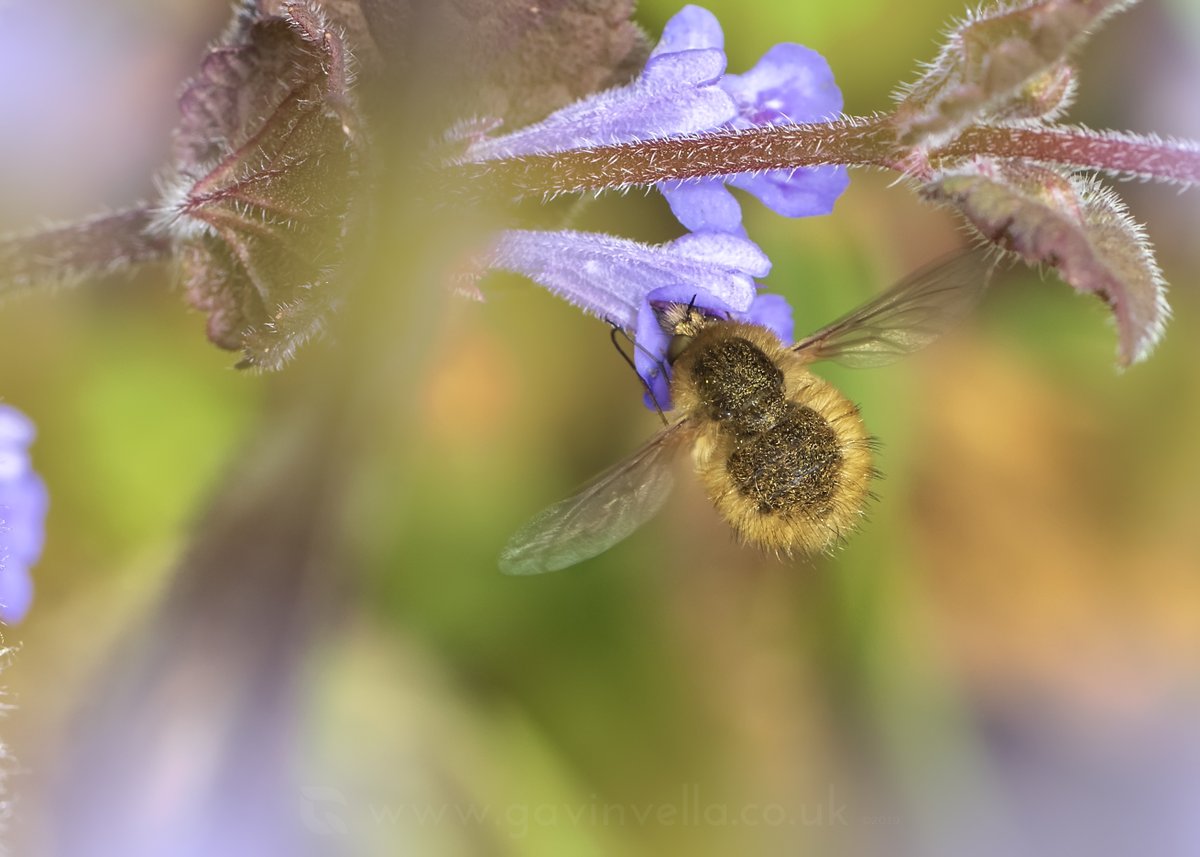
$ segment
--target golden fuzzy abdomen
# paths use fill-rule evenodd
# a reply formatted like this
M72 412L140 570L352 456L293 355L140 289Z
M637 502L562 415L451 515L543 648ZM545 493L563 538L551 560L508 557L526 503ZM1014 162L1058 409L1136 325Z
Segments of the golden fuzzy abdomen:
M859 524L873 474L869 438L856 407L831 385L807 372L799 361L768 337L748 336L744 326L731 326L720 336L698 337L689 360L682 362L677 393L703 421L694 450L695 465L716 508L742 539L780 553L817 552L829 549Z
M828 384L810 375L797 396L788 400L788 414L771 429L748 437L739 437L716 423L710 424L696 448L696 467L716 508L743 540L786 555L796 551L811 553L828 550L856 528L861 519L873 473L869 438L855 406Z

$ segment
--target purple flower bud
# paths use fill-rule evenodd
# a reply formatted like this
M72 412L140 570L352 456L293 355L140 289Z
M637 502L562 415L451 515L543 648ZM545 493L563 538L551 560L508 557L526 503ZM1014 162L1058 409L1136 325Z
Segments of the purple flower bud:
M32 598L32 582L28 571L41 555L44 537L44 522L48 505L48 496L44 483L33 469L27 450L36 433L33 423L19 411L9 406L0 404L0 620L10 623L19 621L27 611Z

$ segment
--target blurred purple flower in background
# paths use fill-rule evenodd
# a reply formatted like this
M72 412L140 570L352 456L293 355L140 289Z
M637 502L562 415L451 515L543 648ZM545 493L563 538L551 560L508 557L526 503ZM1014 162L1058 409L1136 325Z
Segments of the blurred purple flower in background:
M32 583L29 571L41 554L44 536L44 522L48 505L48 496L44 483L33 469L28 450L36 434L35 426L26 416L13 407L0 404L0 620L9 623L17 622L26 614L32 598Z

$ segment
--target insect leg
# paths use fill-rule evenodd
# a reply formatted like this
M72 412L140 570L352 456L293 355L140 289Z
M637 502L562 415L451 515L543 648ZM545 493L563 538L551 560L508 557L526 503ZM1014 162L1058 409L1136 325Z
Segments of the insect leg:
M651 386L637 369L634 361L619 344L617 337L621 335L635 348L639 347L624 329L611 320L607 320L611 327L610 338L614 347L624 360L635 373L654 406L664 425L670 424ZM655 362L659 364L661 371L665 372L665 367L657 358ZM650 354L644 348L643 353Z

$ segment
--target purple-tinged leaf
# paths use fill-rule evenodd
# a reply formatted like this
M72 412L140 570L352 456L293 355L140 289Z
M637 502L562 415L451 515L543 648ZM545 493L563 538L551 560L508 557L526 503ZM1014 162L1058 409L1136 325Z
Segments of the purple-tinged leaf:
M245 30L243 42L214 47L181 97L182 122L176 138L177 175L160 221L177 239L185 294L195 307L209 313L208 336L218 346L244 352L243 365L278 369L301 343L320 332L325 317L338 300L336 273L342 261L342 244L355 196L358 154L351 141L358 133L347 88L345 61L343 46L312 31L323 19L302 18L291 27L282 17L256 21Z
M373 39L362 0L257 0L258 18L285 17L289 14L295 15L297 8L306 9L309 14L321 17L323 25L332 31L334 35L345 42L352 52L358 68L363 71L377 72L381 59L379 47Z
M1017 113L1028 119L1031 109L1046 109L1044 116L1056 115L1070 96L1072 88L1064 83L1063 63L1103 20L1137 0L1037 0L975 13L952 29L939 55L919 80L898 90L896 120L901 143L928 149L944 144L966 126L982 118Z
M1026 263L1052 265L1064 280L1080 291L1099 295L1112 309L1119 333L1119 362L1124 366L1145 358L1160 338L1169 313L1164 282L1151 246L1139 224L1132 220L1118 196L1095 180L1071 176L1035 165L979 159L969 165L945 173L922 189L925 198L954 207L988 240L1019 255Z
M1078 78L1075 68L1064 61L1027 80L1025 84L991 114L990 120L994 122L1013 123L1027 122L1048 123L1062 116L1074 102L1078 86Z
M519 128L593 92L628 83L643 65L649 49L643 34L632 21L633 0L442 0L360 0L371 37L385 61L392 84L412 87L416 94L436 90L429 106L445 112L437 117L421 116L433 126L472 116L502 119L508 128ZM402 95L391 103L406 101Z

